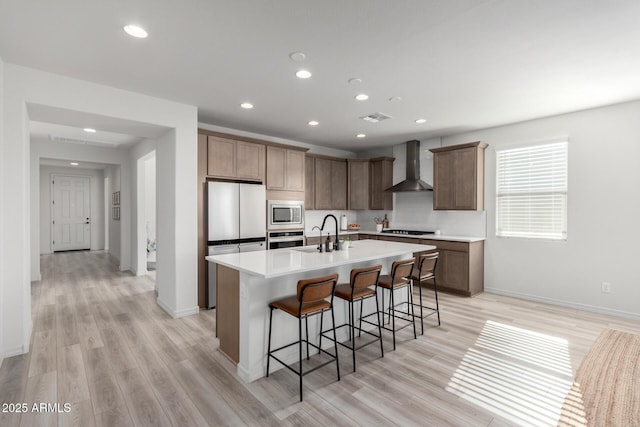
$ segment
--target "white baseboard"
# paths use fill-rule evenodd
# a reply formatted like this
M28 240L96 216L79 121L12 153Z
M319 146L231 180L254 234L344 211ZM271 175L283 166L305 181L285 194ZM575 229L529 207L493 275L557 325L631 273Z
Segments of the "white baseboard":
M180 318L200 313L199 312L199 307L197 306L190 308L179 310L174 310L171 308L159 298L157 298L157 304L164 310L173 318Z
M527 300L576 309L595 313L604 314L631 319L636 320L640 320L640 314L626 311L612 309L604 307L578 303L550 298L523 293L489 287L485 287L484 292L489 293L507 296Z

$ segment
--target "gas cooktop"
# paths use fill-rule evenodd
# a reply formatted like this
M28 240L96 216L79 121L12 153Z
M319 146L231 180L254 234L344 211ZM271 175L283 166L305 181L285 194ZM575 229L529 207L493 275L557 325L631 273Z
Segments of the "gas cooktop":
M430 234L434 234L434 232L432 231L407 230L392 229L386 229L381 231L384 233L396 234L405 235L419 235Z

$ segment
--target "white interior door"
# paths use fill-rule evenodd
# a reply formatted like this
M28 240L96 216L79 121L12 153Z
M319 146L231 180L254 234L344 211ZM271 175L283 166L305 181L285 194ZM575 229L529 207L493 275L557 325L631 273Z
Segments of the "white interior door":
M74 176L52 175L51 187L52 201L52 247L54 252L58 251L90 249L91 236L90 231L90 177Z

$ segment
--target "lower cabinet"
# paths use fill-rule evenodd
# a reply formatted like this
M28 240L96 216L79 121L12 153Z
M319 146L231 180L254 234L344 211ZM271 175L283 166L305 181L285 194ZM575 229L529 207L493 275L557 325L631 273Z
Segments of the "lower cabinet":
M368 234L360 233L360 239L366 239L413 243L417 243L436 246L439 256L436 272L438 290L467 296L471 296L483 292L484 288L484 241L470 242L462 242L441 240L419 239L407 237ZM433 287L432 283L426 285Z

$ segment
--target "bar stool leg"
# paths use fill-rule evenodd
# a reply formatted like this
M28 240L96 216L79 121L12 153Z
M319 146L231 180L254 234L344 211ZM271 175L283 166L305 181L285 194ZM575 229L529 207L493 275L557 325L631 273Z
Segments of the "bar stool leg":
M441 323L440 321L439 304L438 299L437 286L436 279L434 276L433 280L434 284L434 288L436 307L436 311L438 320L438 324L440 327Z
M334 343L334 348L336 361L337 373L338 381L340 381L340 372L338 354L338 348L336 332L335 318L334 314L333 303L331 307L332 323L333 327Z
M390 290L390 304L389 311L391 318L392 326L393 344L393 348L395 352L396 346L395 329L395 310L394 293L393 286Z
M424 325L423 310L422 291L422 284L421 280L418 280L419 294L420 302L419 300L420 308L421 328L421 335L425 334L424 333Z
M307 360L311 359L310 358L309 349L309 341L308 322L308 316L305 316L305 326L306 338L306 342Z
M298 317L299 323L299 373L298 371L299 377L299 385L300 401L303 401L303 383L302 366L303 360L302 353L303 355L302 344L302 317Z
M351 337L352 355L353 368L353 372L356 372L356 367L355 344L355 326L354 328L355 322L354 313L355 309L353 299L349 303L350 308L349 312L350 316L350 323L349 328Z
M362 322L363 304L364 299L360 299L360 312L359 329L358 327L359 332L358 336L361 337L362 327Z
M380 313L379 308L377 294L375 298L376 302L376 309L378 325L379 336L381 352L381 356L383 359L384 355L384 354L382 338Z
M413 297L412 287L409 283L409 285L407 285L408 295L409 306L411 309L411 320L413 325L414 339L417 339L415 321L415 314L414 310Z
M323 317L324 311L321 311L320 322L320 334L318 347L322 348L321 342L322 344L323 330Z
M269 324L268 343L267 364L267 370L266 377L269 377L269 370L270 362L271 354L270 356L271 350L270 352L271 344L271 336L272 320L273 308L270 308Z

